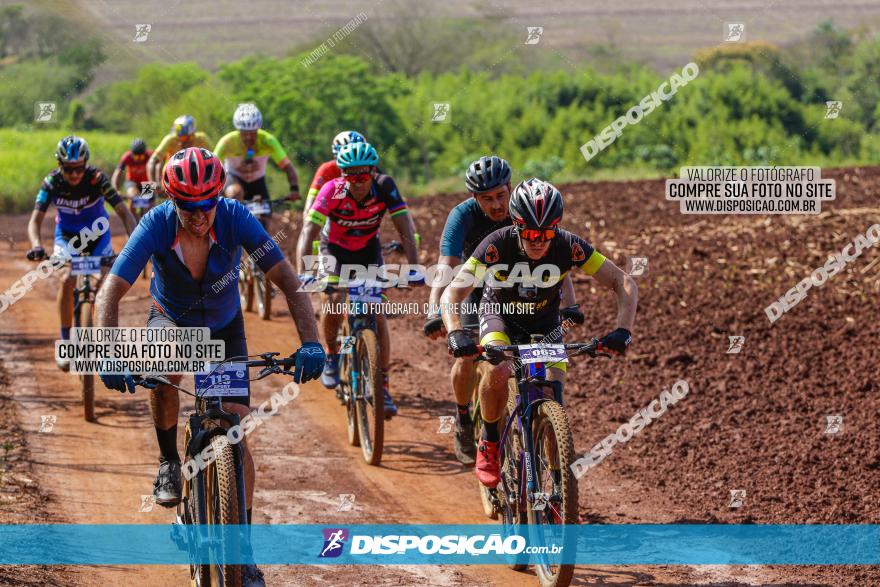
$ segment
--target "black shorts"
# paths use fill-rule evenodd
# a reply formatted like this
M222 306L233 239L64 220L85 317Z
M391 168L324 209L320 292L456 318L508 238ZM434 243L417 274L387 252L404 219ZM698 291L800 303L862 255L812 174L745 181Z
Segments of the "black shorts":
M339 278L342 265L383 266L384 262L379 238L372 238L364 248L354 251L349 250L328 241L322 233L319 247L320 259L318 274L321 279L329 277L328 282L332 284L335 278Z
M232 174L228 174L226 185L227 187L234 183L240 185L243 191L243 201L250 201L256 196L262 196L263 200L268 202L270 198L266 181L264 176L251 182L248 182Z
M225 356L229 358L234 357L246 357L248 353L242 313L240 309L230 323L220 328L210 328L211 340L223 340L225 344ZM153 304L150 308L147 318L147 328L177 328L176 323ZM250 407L250 387L247 397L239 396L224 398L224 402L241 404Z

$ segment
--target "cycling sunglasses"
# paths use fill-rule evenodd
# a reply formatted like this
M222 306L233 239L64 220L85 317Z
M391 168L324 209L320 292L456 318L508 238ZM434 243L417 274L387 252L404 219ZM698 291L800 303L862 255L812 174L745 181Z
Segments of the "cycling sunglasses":
M544 242L552 240L556 235L556 228L551 228L549 229L519 229L519 234L523 240L531 242Z
M71 174L84 173L85 167L84 163L81 165L62 165L62 171L67 174Z
M201 201L190 202L177 199L174 200L176 207L181 211L187 213L193 213L199 211L207 213L214 209L219 204L219 196L215 196Z
M350 174L343 174L343 178L347 181L353 183L364 183L372 179L372 175L369 171L364 173Z

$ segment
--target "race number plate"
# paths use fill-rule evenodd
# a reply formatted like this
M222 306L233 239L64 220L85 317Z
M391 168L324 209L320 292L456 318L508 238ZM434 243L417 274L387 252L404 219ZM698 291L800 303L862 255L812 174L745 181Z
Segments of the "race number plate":
M352 303L378 303L382 302L382 287L369 286L365 284L361 285L355 286L349 288L349 301Z
M538 363L567 363L568 360L566 354L565 349L563 344L531 344L529 345L520 345L518 349L520 359L523 364Z
M211 370L206 374L195 374L194 377L197 394L201 397L234 397L247 396L249 390L248 371L244 363L233 362L216 365L212 365Z
M263 202L251 202L246 204L247 209L255 216L268 215L271 213L271 208L269 203Z
M132 207L136 209L145 209L151 207L152 198L146 197L147 198L141 197L136 197L132 199Z
M101 271L101 256L87 256L83 257L79 256L71 257L71 275L98 275Z

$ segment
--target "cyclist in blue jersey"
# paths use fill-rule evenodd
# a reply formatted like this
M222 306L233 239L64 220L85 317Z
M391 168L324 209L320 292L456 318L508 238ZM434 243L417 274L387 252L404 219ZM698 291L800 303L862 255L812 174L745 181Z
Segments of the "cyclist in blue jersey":
M110 181L98 168L87 164L89 157L88 143L80 137L71 135L64 138L58 143L55 155L59 166L45 177L36 198L36 204L28 225L28 235L32 247L27 254L29 260L42 260L48 255L42 244L41 227L49 205L53 204L56 209L53 256L68 258L78 243L71 243L72 238L83 244L81 232L92 227L99 218L110 219L103 203L109 203L122 220L127 233L131 234L136 224L135 219ZM73 291L76 279L66 267L58 270L62 283L57 296L57 304L60 317L61 339L69 340L73 317ZM111 235L107 229L81 249L81 255L112 256ZM69 359L57 359L57 366L64 371L69 371ZM101 275L107 274L104 268Z
M465 187L474 196L455 206L448 216L441 238L438 264L455 268L468 258L481 241L496 230L512 224L508 211L511 189L511 168L506 160L496 156L484 156L470 164L465 174ZM454 439L454 453L459 462L466 465L475 464L476 452L473 440L473 424L469 410L469 402L476 383L476 366L472 357L456 357L451 372L451 381L457 406ZM440 311L440 301L444 287L433 286L430 296L431 310L426 317L424 332L429 338L438 339L446 334ZM585 317L574 304L574 287L567 275L561 287L561 317L582 325ZM483 288L475 288L465 301L468 310L461 310L462 328L476 334L480 331L477 313L469 309L478 307L483 294Z
M298 291L301 282L275 242L251 213L238 201L220 197L227 176L219 159L206 149L191 147L177 152L169 161L163 173L163 186L171 198L145 215L119 256L97 298L97 324L101 327L118 327L118 305L151 257L154 269L150 290L153 301L147 317L147 327L163 328L186 327L209 327L213 340L224 339L226 357L247 356L244 325L237 287L237 276L243 248L250 253L267 276L285 295L302 344L298 352L294 379L298 383L317 378L323 369L325 357L307 293ZM153 488L157 503L171 508L181 501L181 468L177 445L178 394L172 386L161 385L151 392L151 408L161 455L159 472ZM242 441L246 490L246 509L250 521L255 472L246 441ZM130 375L99 374L107 388L133 392L134 386ZM242 417L250 413L249 396L225 398L223 408ZM176 385L182 376L173 374L169 379ZM252 576L260 575L255 567L245 571Z

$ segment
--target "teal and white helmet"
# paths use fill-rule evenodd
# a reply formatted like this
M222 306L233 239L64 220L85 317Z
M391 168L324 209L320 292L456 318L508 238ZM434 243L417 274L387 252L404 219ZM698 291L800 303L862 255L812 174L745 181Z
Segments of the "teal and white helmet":
M258 108L253 104L243 103L238 105L234 113L233 120L234 127L240 131L252 131L260 129L262 125L262 115Z
M374 147L368 143L364 142L354 142L341 147L336 157L337 166L341 169L362 166L377 166L379 162L379 157Z
M331 146L333 155L336 156L342 147L351 143L365 143L366 141L365 137L356 131L343 131L336 135Z

